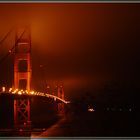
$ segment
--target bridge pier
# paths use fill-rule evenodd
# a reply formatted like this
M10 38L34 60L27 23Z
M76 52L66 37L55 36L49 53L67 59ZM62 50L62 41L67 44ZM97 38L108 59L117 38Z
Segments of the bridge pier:
M16 33L15 42L15 50L14 67L14 88L17 89L21 89L30 91L31 85L31 77L32 73L31 64L31 56L30 58L31 50L31 42L30 31L29 27L24 27L26 28L21 28L17 29ZM19 97L14 100L14 121L15 129L17 126L17 128L21 127L23 128L27 128L31 126L30 115L30 100L29 98L25 98Z
M29 130L31 129L30 112L30 99L14 99L14 125L15 129L22 129L20 128L24 129Z
M60 115L64 115L65 113L65 107L63 102L59 102L61 103L58 103L58 114ZM58 85L58 96L59 98L64 99L64 91L62 83L61 85Z

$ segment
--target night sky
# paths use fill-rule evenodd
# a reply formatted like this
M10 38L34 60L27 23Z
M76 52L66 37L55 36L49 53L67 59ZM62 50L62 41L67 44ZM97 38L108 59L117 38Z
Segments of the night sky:
M32 43L32 66L33 70L32 85L33 89L42 91L46 88L44 84L45 80L63 80L65 91L65 96L67 97L87 92L94 94L99 90L109 85L113 87L117 85L128 88L132 86L139 87L140 81L140 67L139 69L140 61L140 4L60 4L51 4L48 3L44 4L0 4L0 41L10 29L17 26L30 25L31 29ZM12 77L13 73L12 68L12 61L13 56L9 56L5 61L0 63L0 86L5 84L12 85ZM0 58L2 58L14 44L14 32L12 32L6 40L0 46Z

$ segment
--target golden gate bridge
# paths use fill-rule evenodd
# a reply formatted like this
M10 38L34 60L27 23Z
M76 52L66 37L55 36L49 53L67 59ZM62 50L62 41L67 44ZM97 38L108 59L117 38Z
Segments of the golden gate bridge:
M64 91L62 82L58 82L55 87L57 92L56 91L57 95L54 95L54 91L53 93L48 93L35 91L31 89L32 68L31 61L31 34L30 27L26 26L28 27L17 28L15 34L15 44L11 47L6 55L1 58L0 63L4 63L5 59L11 54L14 54L14 82L10 89L3 86L1 92L0 90L0 95L4 95L2 94L8 95L12 95L16 98L14 98L14 107L13 105L14 111L14 125L16 128L24 126L24 124L28 124L25 126L31 127L30 108L30 97L33 96L40 96L48 98L51 98L58 103L58 113L63 114L64 114L65 110L65 104L71 103L70 102L65 100L64 97ZM1 45L4 41L12 31L11 29L4 37L0 42ZM17 97L18 95L18 98L15 97Z

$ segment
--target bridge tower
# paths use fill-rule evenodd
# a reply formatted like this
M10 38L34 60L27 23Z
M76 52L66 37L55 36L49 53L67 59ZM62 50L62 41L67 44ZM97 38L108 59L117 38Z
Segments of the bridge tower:
M30 57L31 51L31 43L30 28L28 27L24 27L26 28L18 28L16 32L15 41L15 49L14 66L14 88L17 89L30 90L31 86L31 77L32 73L31 62L31 55ZM14 100L14 123L15 127L21 127L26 126L24 127L30 126L30 99L26 97L19 97Z
M58 96L59 98L64 99L64 91L62 82L58 84ZM58 103L58 114L63 115L65 113L64 104L65 103L60 102L62 103Z

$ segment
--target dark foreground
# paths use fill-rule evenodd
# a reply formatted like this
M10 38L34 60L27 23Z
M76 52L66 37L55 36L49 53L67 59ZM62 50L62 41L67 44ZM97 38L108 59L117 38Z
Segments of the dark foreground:
M78 114L67 114L62 118L57 121L51 125L45 127L45 123L42 128L36 129L38 128L32 128L32 130L30 131L20 131L22 130L16 131L16 132L12 130L2 131L0 133L1 136L10 136L10 137L14 136L18 136L37 137L103 137L101 136L108 137L139 137L140 135L140 116L138 113L132 112L98 112L94 111L96 112L90 112Z
M40 137L85 137L137 137L135 136L139 137L140 135L140 121L138 113L120 112L107 112L101 113L93 112L89 112L86 114L68 115L67 117L62 120L45 131L41 134L37 136ZM33 135L31 136L36 136L34 135Z

